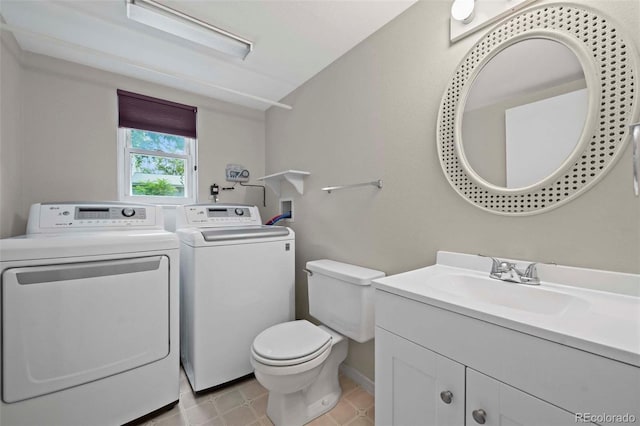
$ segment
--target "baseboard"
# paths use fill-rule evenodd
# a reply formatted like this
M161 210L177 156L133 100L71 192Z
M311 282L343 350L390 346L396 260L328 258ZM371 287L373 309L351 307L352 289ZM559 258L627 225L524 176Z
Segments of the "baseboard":
M375 395L375 385L373 381L356 369L350 366L343 363L339 368L340 372L352 380L371 395Z

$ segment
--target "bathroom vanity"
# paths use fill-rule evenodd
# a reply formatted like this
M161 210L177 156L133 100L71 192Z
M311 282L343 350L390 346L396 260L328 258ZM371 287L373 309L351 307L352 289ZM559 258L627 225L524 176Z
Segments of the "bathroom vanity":
M577 423L611 424L640 422L640 275L627 274L551 265L539 265L541 285L535 286L506 282L489 278L491 260L474 255L439 252L436 265L376 280L376 423L382 425L573 425ZM523 270L526 263L516 262Z

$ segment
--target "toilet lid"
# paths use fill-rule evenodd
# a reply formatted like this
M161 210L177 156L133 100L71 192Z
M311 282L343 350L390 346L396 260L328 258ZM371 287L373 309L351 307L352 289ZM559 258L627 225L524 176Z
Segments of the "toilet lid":
M253 345L253 351L262 358L273 360L296 360L300 358L306 357L324 347L331 341L331 335L320 328L305 320L298 320L275 325L261 332L255 339Z

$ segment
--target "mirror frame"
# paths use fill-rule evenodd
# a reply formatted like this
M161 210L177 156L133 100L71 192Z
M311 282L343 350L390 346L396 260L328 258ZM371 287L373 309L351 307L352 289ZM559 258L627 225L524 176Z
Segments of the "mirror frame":
M626 43L617 28L597 11L572 5L547 5L528 9L504 21L479 40L460 62L443 96L438 115L437 143L440 163L449 182L462 197L477 207L496 214L517 216L537 214L557 207L571 200L596 184L616 162L623 152L629 137L628 125L638 116L639 109L637 82L637 61L634 46ZM489 183L473 171L464 154L462 135L462 117L467 99L476 78L490 60L505 49L527 39L548 39L562 44L575 54L582 66L589 94L588 112L580 138L573 151L555 172L538 182L523 188L506 188Z

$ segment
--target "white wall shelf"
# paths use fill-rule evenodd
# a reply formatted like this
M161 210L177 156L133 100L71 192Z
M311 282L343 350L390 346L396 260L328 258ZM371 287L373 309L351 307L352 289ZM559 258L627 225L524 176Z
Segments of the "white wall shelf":
M269 187L279 197L281 193L281 184L283 180L287 181L295 188L298 193L302 195L304 191L304 178L310 174L310 172L294 170L289 170L277 173L258 178L258 180L264 181L265 185Z

